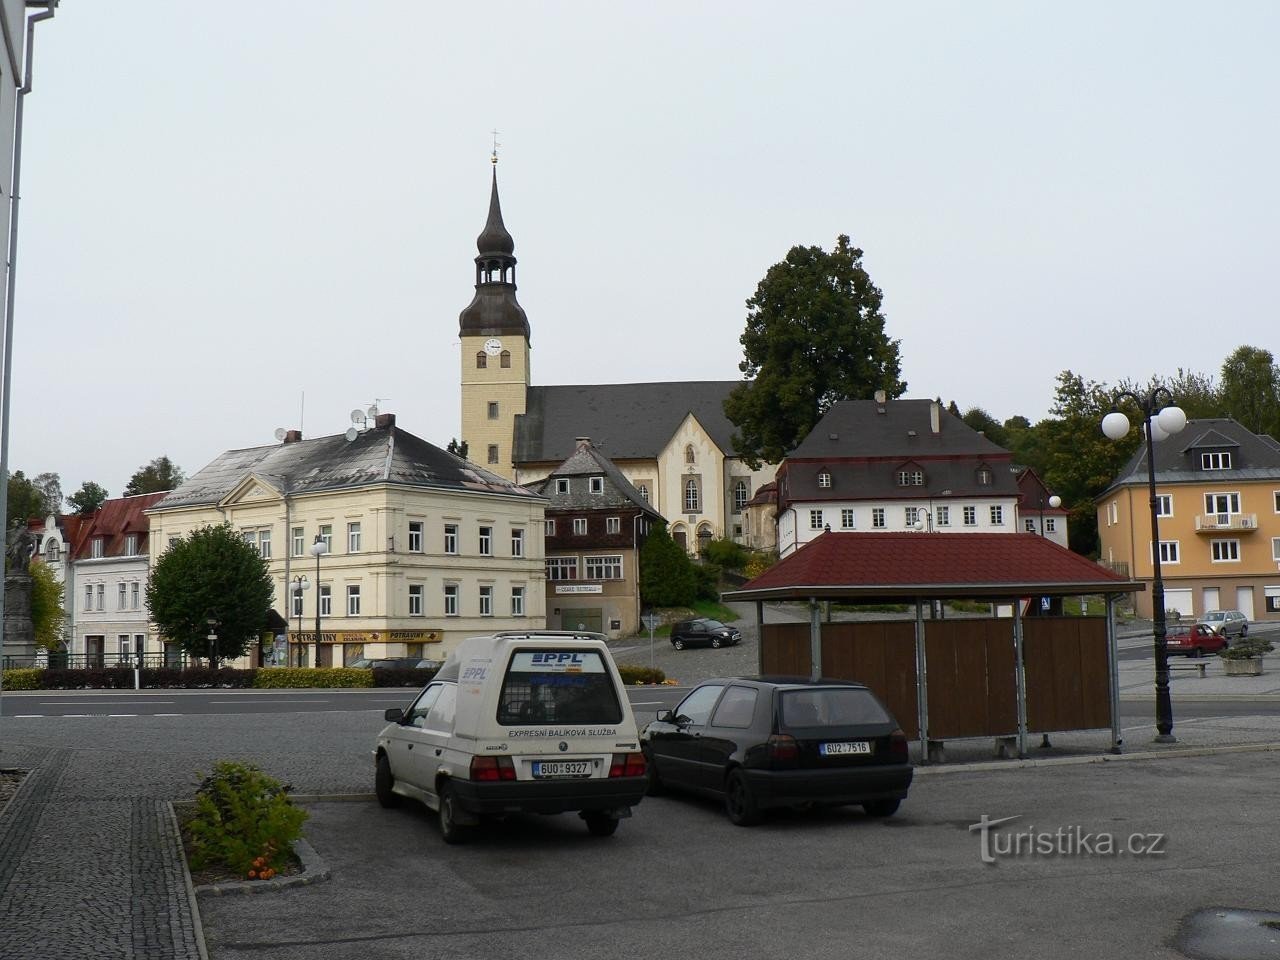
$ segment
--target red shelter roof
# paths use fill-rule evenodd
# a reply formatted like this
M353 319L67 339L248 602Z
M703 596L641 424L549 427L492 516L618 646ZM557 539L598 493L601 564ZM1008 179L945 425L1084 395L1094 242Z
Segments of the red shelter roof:
M1131 592L1145 587L1035 534L937 533L911 532L861 533L826 532L739 589L725 594L725 600L750 600L807 598L948 597L1016 597Z

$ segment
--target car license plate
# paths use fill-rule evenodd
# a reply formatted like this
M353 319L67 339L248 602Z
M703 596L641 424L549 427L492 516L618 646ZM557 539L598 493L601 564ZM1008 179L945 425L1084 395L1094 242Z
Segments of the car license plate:
M852 741L850 742L833 742L821 743L819 747L819 754L826 756L830 756L854 754L868 754L872 753L870 741Z
M592 765L589 761L544 761L532 763L532 773L534 778L583 778L590 777Z

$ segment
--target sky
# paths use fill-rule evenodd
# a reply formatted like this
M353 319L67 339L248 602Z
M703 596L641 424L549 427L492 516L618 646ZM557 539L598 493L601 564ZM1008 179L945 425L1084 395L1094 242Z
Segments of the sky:
M1108 383L1189 369L1213 374L1241 343L1277 350L1276 222L1280 222L1280 126L1275 123L1280 5L1269 3L1086 2L1056 6L1022 3L476 3L281 1L248 5L139 0L63 0L54 19L36 27L33 91L26 100L15 325L10 469L60 472L66 494L91 479L118 496L135 469L164 453L191 474L225 450L272 443L278 426L317 436L345 431L351 410L376 401L408 430L442 446L459 433L459 313L473 297L475 240L485 221L495 128L504 219L516 242L518 296L531 321L535 384L738 378L747 297L793 245L831 246L848 233L883 295L887 334L899 341L907 393L1037 420L1047 414L1060 370Z

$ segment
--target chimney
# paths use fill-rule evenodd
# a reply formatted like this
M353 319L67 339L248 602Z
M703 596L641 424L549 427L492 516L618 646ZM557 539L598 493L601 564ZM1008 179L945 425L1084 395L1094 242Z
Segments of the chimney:
M589 437L575 437L576 450L583 450L592 446L591 441Z
M302 433L300 430L292 429L287 431L282 442L285 444L301 442L302 438Z
M375 425L376 429L387 429L395 426L396 422L396 415L393 413L381 413L376 416Z
M940 419L941 407L939 403L935 401L930 401L930 426L932 434L937 435L940 433Z
M885 390L881 389L875 391L873 395L875 402L882 405L886 403L887 399L887 395Z

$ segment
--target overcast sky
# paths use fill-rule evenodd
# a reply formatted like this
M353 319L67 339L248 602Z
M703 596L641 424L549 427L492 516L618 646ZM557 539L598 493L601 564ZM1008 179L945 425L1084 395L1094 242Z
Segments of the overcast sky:
M643 3L272 2L253 4L64 0L55 19L37 27L34 92L26 99L11 468L61 473L66 493L93 479L117 496L136 467L165 453L191 474L225 449L272 443L275 427L298 427L303 392L307 437L344 431L350 410L379 398L404 428L442 445L459 432L458 313L472 298L474 242L487 212L491 128L500 130L499 178L506 224L515 238L520 299L531 322L535 384L737 378L746 297L789 248L852 236L883 295L888 335L900 339L908 395L982 406L998 418L1046 415L1059 370L1109 382L1187 368L1213 373L1240 343L1277 348L1279 4L1127 3Z

